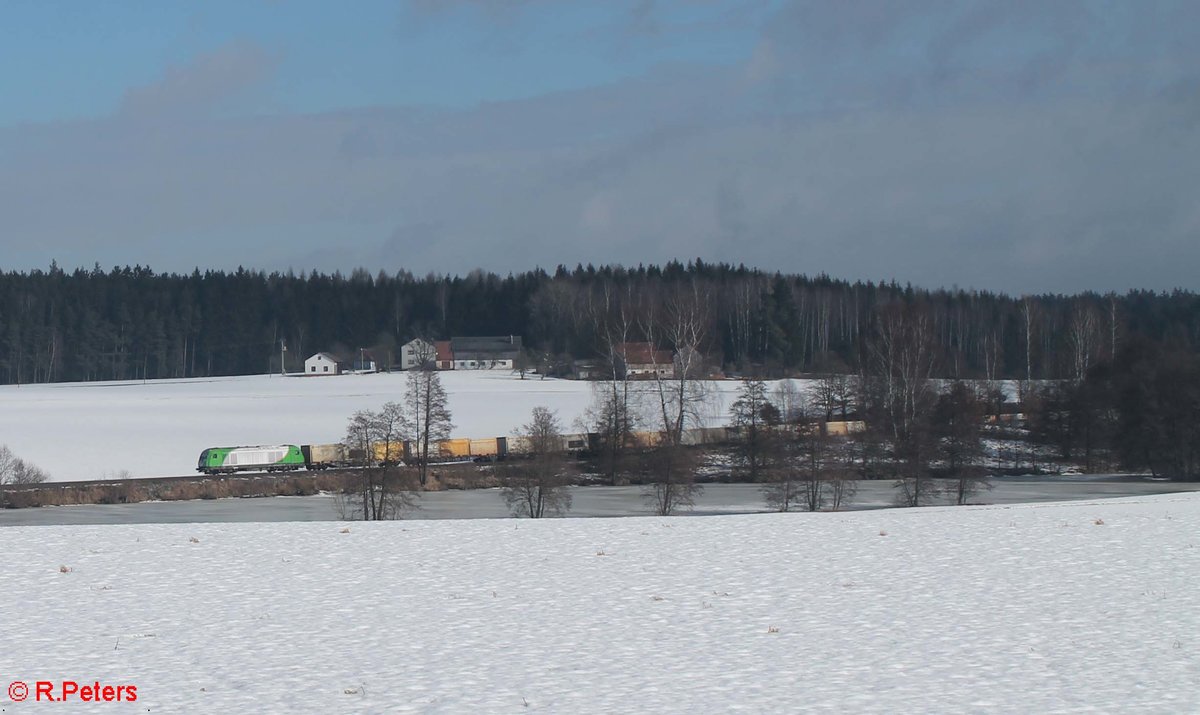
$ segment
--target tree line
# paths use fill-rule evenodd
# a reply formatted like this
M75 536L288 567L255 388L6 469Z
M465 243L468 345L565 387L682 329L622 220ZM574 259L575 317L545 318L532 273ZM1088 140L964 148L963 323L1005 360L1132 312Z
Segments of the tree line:
M879 314L897 307L918 307L926 322L935 374L945 378L1083 379L1094 365L1113 361L1123 343L1139 337L1193 354L1200 343L1200 298L1193 292L1013 296L956 289L923 290L890 282L850 281L770 272L697 260L656 266L560 266L552 273L539 269L503 276L476 270L461 276L357 271L349 274L194 271L190 274L156 273L142 266L66 271L59 268L0 274L0 383L196 377L300 370L304 357L321 350L350 353L369 347L382 364L391 364L399 345L414 337L447 338L456 335L520 335L543 372L566 372L572 359L604 357L617 339L688 344L708 367L771 376L816 372L861 371L880 326ZM689 295L696 298L698 321L689 326L663 324L667 307ZM695 329L690 338L676 329Z

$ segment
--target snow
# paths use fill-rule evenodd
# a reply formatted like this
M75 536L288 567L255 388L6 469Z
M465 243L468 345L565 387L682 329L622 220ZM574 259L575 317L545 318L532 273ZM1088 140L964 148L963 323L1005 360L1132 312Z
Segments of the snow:
M345 525L336 522L15 527L3 530L6 557L0 566L7 607L0 612L0 671L7 679L95 681L137 685L139 712L753 712L810 710L828 712L1200 712L1200 494L1072 503L834 513L658 518L396 522Z
M403 400L406 377L404 372L313 377L249 376L204 379L44 384L0 387L0 442L8 445L15 454L47 470L54 481L111 478L128 471L128 476L172 476L193 473L201 450L213 446L330 443L343 438L347 421L356 410L380 408L385 402ZM527 421L533 407L541 405L556 410L566 432L587 431L577 424L591 402L593 383L519 376L505 371L451 371L439 373L448 394L457 436L484 438L511 434ZM706 427L725 424L739 381L708 382L710 397L703 418Z

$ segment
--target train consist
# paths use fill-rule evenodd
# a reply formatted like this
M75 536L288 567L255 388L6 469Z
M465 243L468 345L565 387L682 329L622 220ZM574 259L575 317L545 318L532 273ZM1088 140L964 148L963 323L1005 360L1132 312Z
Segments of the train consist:
M197 471L207 474L227 474L243 471L266 472L326 469L361 466L364 461L362 451L351 449L340 443L331 444L216 447L205 449L200 455ZM454 438L442 440L431 446L429 462L457 462L466 461L489 462L532 455L529 439L522 436L479 438ZM372 445L374 464L395 464L420 458L419 447L416 441L379 442ZM683 431L681 443L692 446L737 442L741 436L737 427L691 428ZM600 450L602 438L598 433L562 434L561 452L579 455L593 454ZM635 432L630 435L630 447L636 449L653 449L662 442L663 434L659 432ZM822 432L832 435L846 435L863 430L863 422L826 422L818 427ZM804 427L793 425L789 428L810 431L814 426Z
M196 471L207 474L226 474L244 471L266 472L326 469L359 466L364 462L361 450L353 450L340 443L330 444L214 447L202 450ZM465 461L489 462L530 455L531 451L528 439L521 436L487 438L455 438L438 441L430 450L430 461L444 462ZM414 440L400 442L372 444L374 463L396 463L419 458L419 446ZM584 454L598 451L601 439L597 432L562 435L562 452ZM729 440L730 427L685 430L684 442L690 444L714 443ZM631 435L634 447L651 448L661 442L661 434L656 432L636 432Z
M202 450L196 471L207 474L227 474L245 471L266 472L327 469L360 466L364 462L362 450L351 449L342 443L326 444L241 446L237 447L213 447ZM456 438L441 440L431 445L429 462L475 461L488 462L530 454L528 439L518 436L476 439L472 438ZM417 441L406 440L401 442L380 442L372 445L372 462L378 464L394 464L418 458L420 451ZM563 436L563 451L578 454L594 450L600 440L596 434L572 434Z

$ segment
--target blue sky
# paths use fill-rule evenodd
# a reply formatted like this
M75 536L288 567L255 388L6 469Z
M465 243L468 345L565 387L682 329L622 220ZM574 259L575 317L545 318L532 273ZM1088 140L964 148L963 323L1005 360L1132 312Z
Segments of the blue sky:
M85 3L18 0L0 4L0 88L0 270L141 263L165 271L247 266L269 270L506 271L584 262L632 264L698 257L790 271L1024 292L1200 287L1200 201L1200 5L1190 2L1042 0L747 0L616 0L609 2L506 0L155 2Z
M464 107L616 82L643 74L657 65L674 63L733 64L750 54L758 37L755 22L769 13L771 3L664 3L639 27L639 6L653 7L655 3L404 3L364 0L342 6L328 1L253 0L197 3L163 2L82 3L21 1L0 5L0 24L14 30L0 46L0 84L6 88L6 101L0 108L0 125L97 118L116 113L127 89L157 82L170 67L186 66L197 56L229 44L253 44L273 63L271 78L251 101L231 109L239 113L322 112L361 107L402 105Z

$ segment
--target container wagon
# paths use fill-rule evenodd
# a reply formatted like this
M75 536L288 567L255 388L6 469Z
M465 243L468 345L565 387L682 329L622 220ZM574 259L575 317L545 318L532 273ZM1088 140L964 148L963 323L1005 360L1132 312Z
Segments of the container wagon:
M471 442L473 441L468 438L455 438L443 440L438 443L438 450L440 458L449 460L460 459L465 459L471 457Z
M475 439L470 439L470 455L475 462L485 462L503 460L507 455L507 440L504 436L497 438Z
M402 465L407 452L405 443L402 441L394 441L392 442L377 442L372 444L373 459L376 464L386 466Z
M301 445L301 451L304 458L306 469L315 470L352 466L357 462L353 457L362 455L355 455L342 444L336 443L334 444L308 445Z

